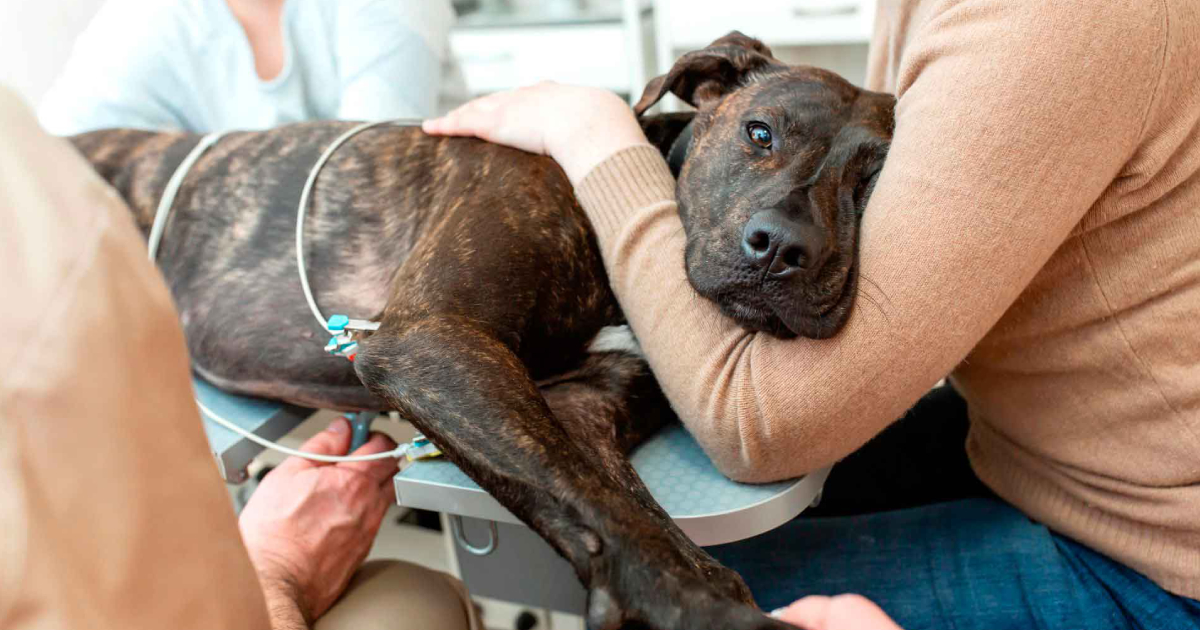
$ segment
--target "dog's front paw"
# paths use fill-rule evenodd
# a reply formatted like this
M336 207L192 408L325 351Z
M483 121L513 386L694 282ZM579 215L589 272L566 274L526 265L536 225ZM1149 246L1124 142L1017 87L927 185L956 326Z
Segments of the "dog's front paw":
M646 567L626 567L605 584L593 586L589 593L586 626L591 630L795 630L792 626L766 616L748 600L750 595L745 591L745 597L730 595L746 589L737 575L723 566L718 568L732 575L738 586L727 584L728 575L715 576L712 582L691 576L651 570Z
M697 569L700 573L703 581L719 593L737 602L751 606L755 605L752 592L738 573L721 564L714 559L708 558L705 561L698 563Z

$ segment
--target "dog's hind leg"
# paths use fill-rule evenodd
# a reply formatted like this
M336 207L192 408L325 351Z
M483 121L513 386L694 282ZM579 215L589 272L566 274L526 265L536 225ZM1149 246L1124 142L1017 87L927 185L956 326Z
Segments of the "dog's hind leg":
M745 588L732 572L714 572L715 563L682 536L637 479L623 454L628 442L616 436L627 429L643 432L662 418L642 424L631 422L638 404L617 411L616 396L604 397L601 371L548 386L548 395L563 416L560 422L517 355L491 330L477 320L451 315L410 320L385 317L382 328L364 342L355 366L364 383L434 441L460 468L544 538L571 563L589 592L589 627L598 630L622 628L757 630L788 627L764 616L747 601ZM590 411L571 401L590 386ZM623 414L627 426L618 425Z

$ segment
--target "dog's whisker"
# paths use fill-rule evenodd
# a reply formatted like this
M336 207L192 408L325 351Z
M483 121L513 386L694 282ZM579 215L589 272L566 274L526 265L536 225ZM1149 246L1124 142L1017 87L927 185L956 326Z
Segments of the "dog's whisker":
M893 305L891 301L884 290L873 280L864 274L860 272L858 277L863 280L871 284L880 294L889 305Z
M856 294L866 302L870 304L876 308L884 318L890 328L892 325L891 320L883 306L881 305L865 291L859 290Z
M862 288L860 287L855 294L860 297L874 305L878 308L882 308L880 304L876 298Z

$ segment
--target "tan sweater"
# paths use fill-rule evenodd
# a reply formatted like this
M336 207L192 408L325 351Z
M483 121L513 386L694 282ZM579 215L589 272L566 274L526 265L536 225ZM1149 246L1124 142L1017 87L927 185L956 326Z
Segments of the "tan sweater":
M856 308L843 333L830 341L782 340L745 332L689 288L683 266L684 236L673 199L674 182L651 147L628 148L595 168L579 186L580 197L597 228L614 288L670 401L722 470L738 480L764 481L797 475L845 457L900 415L947 373L970 403L972 428L967 447L978 475L1002 497L1052 528L1139 570L1172 592L1200 598L1200 173L1200 13L1194 0L1068 1L1020 0L910 0L881 3L867 87L897 93L897 127L888 160L862 222L861 269L886 295L887 319L871 308Z

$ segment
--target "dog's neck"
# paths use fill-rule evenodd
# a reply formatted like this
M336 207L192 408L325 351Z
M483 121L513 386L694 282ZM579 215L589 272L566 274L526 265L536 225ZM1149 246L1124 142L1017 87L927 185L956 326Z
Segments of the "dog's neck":
M684 163L688 156L693 136L693 126L690 122L673 142L666 156L667 162L673 177L678 178Z
M641 117L639 122L650 143L657 147L670 166L673 176L677 177L686 157L692 136L692 128L691 124L694 117L694 112L683 112Z

